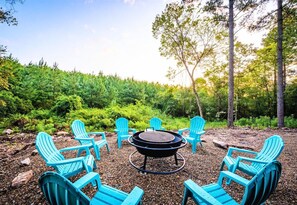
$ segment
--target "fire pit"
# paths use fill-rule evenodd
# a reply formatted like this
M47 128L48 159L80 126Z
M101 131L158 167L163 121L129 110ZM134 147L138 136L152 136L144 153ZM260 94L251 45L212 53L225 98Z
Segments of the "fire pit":
M155 131L141 131L136 133L128 139L129 143L135 147L136 147L136 151L130 154L129 159L131 165L140 171L149 173L158 174L170 174L179 171L183 168L185 164L185 160L183 156L176 151L181 148L185 146L187 142L182 136L176 133L169 131L163 131L159 130ZM148 157L157 158L162 158L169 157L174 155L175 163L176 167L172 170L162 171L155 171L146 169L147 159ZM144 156L144 162L142 166L136 166L132 159L137 152ZM182 164L179 166L177 161L182 161Z

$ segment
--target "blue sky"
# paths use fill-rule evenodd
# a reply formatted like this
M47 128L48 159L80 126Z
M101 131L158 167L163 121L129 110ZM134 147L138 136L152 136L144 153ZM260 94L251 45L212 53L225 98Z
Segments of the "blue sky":
M138 80L144 80L165 83L170 82L165 77L167 69L170 65L169 61L165 58L160 56L158 49L160 44L158 40L152 37L151 27L156 15L161 13L170 0L25 0L23 4L17 4L14 6L16 11L14 15L18 21L18 26L8 26L5 24L0 24L0 44L7 46L8 51L23 64L27 64L30 62L37 63L42 58L51 66L56 62L61 70L71 70L75 69L85 73L97 73L102 70L104 74L116 74L123 78L129 77L133 77Z
M22 64L37 63L42 58L51 66L56 62L59 68L63 70L71 71L75 69L84 73L92 73L97 74L100 70L106 75L112 75L116 74L122 78L133 77L137 80L145 80L150 82L187 84L188 77L185 74L174 81L170 81L166 77L167 70L169 66L174 66L174 63L165 58L160 56L158 49L160 45L159 40L153 38L151 28L154 20L157 14L161 14L164 9L166 4L175 0L25 0L23 4L15 4L15 16L18 21L18 26L8 26L5 24L0 24L0 45L6 45L8 50L8 54L12 53L13 57L17 58ZM242 35L243 40L251 39L251 35ZM261 37L256 37L253 33L253 43L257 39L260 43ZM1 1L1 7L4 1Z

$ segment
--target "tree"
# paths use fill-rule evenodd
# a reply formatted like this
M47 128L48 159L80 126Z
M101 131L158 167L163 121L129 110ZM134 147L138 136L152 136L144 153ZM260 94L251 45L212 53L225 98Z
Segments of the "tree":
M277 3L278 7L277 12L277 25L278 31L277 50L277 59L278 69L277 94L277 110L278 126L279 128L284 127L284 98L283 69L283 56L282 58L283 50L282 44L283 38L283 25L282 6L282 0L278 0Z
M203 67L214 53L216 53L219 48L220 43L225 39L225 35L224 28L218 24L216 24L213 20L203 13L203 9L201 4L187 3L188 4L178 3L171 3L166 5L165 11L163 11L161 15L157 15L152 27L153 36L158 39L160 38L161 45L159 49L162 57L173 58L176 62L176 68L170 68L167 75L172 78L185 71L188 75L190 79L192 90L194 94L199 114L203 118L202 104L198 93L196 80L197 71L199 67Z
M0 22L1 24L4 23L10 26L11 25L15 26L18 23L16 19L13 15L14 11L13 5L17 2L23 3L23 0L4 0L6 1L2 1L2 3L5 2L7 6L8 4L9 6L9 8L5 8L3 7L5 6L0 4ZM6 46L2 45L0 45L0 59L2 55L6 53Z
M227 121L228 127L232 127L233 125L233 121L234 101L234 7L234 0L229 0L229 21L228 19L229 25L229 67L228 94L228 117Z
M278 69L277 76L277 109L278 127L280 128L285 126L284 121L284 96L285 86L284 77L286 77L286 70L284 66L283 42L284 38L283 34L284 32L283 23L284 21L283 16L283 12L285 12L285 18L289 18L289 21L292 20L296 22L296 0L285 0L283 3L283 0L277 0L277 9L269 12L265 14L260 16L256 22L256 24L250 24L250 29L261 29L266 27L273 26L277 24L277 71ZM293 51L296 46L296 38L292 37L293 41L291 49ZM296 31L291 33L295 36ZM277 15L274 15L275 11L277 11ZM290 33L290 28L286 30ZM292 23L292 24L294 28L294 23Z

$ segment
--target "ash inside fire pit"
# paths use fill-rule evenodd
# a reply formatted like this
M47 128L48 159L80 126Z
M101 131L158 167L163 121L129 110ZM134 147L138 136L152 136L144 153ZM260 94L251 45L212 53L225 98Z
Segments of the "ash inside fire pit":
M157 131L150 131L146 132L143 132L139 134L139 138L145 141L152 142L161 143L166 142L170 142L174 140L175 138L175 136L170 133Z

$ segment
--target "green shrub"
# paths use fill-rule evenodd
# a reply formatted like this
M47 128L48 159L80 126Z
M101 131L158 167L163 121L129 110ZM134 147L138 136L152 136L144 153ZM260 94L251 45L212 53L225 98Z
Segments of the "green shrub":
M38 119L49 119L51 117L51 113L50 110L33 110L29 113L29 117L31 118Z
M294 118L290 116L291 117L285 117L284 121L285 119L285 126L289 128L297 128L297 119Z
M55 128L53 123L48 123L44 121L39 121L39 122L36 127L36 130L39 132L46 132L51 135L55 133L53 132L56 132L56 128Z
M82 109L82 101L81 97L74 95L67 96L63 95L58 97L55 104L51 110L54 113L59 116L66 116L66 114L73 110L77 110Z
M261 117L253 118L242 118L235 122L235 125L238 126L246 126L254 128L258 128L263 129L268 127L277 128L278 126L278 119L276 118L271 118L267 116L259 116ZM292 117L285 117L285 127L292 128L297 128L297 119L296 119Z
M143 121L138 121L136 122L132 123L134 122L129 123L129 125L131 128L135 128L137 131L144 130L147 128L148 128L148 123Z
M221 121L208 122L208 120L205 125L205 129L216 128L223 128L227 127L227 120L223 120Z

